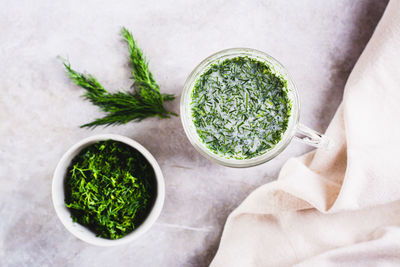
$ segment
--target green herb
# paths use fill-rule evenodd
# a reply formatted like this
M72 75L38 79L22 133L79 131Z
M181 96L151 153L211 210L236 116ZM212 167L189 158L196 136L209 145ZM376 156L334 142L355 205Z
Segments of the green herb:
M288 126L291 109L291 102L287 93L287 82L272 71L268 64L248 57L236 57L214 64L201 75L196 83L192 92L191 109L194 126L201 141L214 153L227 158L244 159L252 158L262 154L276 145L281 139Z
M116 141L109 140L98 142L83 149L73 160L68 170L65 185L66 193L65 204L70 209L73 220L87 227L99 236L110 239L118 239L133 231L146 217L153 204L155 189L156 191L154 170L143 155L128 145Z
M70 64L67 60L63 59L64 66L71 80L76 84L86 90L84 97L102 110L108 114L105 117L97 119L92 122L83 125L80 127L95 127L101 125L125 124L130 121L140 121L146 118L151 117L168 118L172 115L176 116L177 114L167 111L164 106L164 101L171 101L176 97L171 94L162 94L158 85L154 79L152 74L149 70L145 57L133 38L132 35L126 28L122 28L121 35L127 43L132 67L131 74L134 81L133 86L133 92L120 92L112 93L106 90L98 81L95 77L89 74L83 74L72 69Z

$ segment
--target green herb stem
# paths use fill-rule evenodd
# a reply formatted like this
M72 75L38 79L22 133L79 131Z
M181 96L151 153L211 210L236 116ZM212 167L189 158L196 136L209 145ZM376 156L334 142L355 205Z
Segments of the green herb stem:
M177 114L166 110L164 106L164 101L171 101L175 99L174 94L161 94L159 87L150 71L146 60L141 50L137 45L132 35L126 28L122 28L121 34L128 45L129 57L131 65L131 74L134 81L132 87L134 88L133 92L120 91L113 93L106 90L93 75L81 73L73 69L67 60L62 59L66 71L70 79L77 85L87 90L83 96L93 104L99 107L99 108L108 115L81 126L82 127L96 127L102 125L106 126L124 124L131 121L140 121L149 117L169 118L172 116L177 116Z

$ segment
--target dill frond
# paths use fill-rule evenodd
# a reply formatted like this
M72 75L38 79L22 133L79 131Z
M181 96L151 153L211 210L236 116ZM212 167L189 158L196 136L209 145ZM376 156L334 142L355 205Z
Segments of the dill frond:
M171 94L162 94L158 85L148 67L148 64L141 50L137 45L132 35L124 26L121 31L122 36L128 45L129 57L131 65L131 74L134 81L132 87L134 88L133 92L126 92L120 91L113 93L106 90L93 75L78 72L71 67L69 61L61 58L66 71L70 79L77 85L85 89L86 91L83 97L101 109L107 115L84 125L80 127L86 127L93 128L101 125L105 126L125 124L131 121L138 122L149 117L170 118L171 115L177 116L177 114L167 111L164 106L164 101L171 101L175 99L175 96Z

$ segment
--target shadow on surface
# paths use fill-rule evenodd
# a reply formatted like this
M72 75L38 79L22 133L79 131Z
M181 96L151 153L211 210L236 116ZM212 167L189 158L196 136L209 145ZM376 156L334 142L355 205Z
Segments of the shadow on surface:
M354 24L349 27L350 36L341 47L331 52L332 63L330 79L331 85L326 95L324 108L319 114L318 123L323 131L327 128L337 109L342 100L345 85L350 74L357 61L371 37L388 3L388 0L377 1L371 0L361 1L360 6L357 11L359 13L354 14ZM335 52L339 50L345 48L345 50L338 53Z

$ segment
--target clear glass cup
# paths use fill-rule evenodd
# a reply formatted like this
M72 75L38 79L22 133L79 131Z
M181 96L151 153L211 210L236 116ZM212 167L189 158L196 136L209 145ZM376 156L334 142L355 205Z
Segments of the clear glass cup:
M289 74L282 64L266 53L256 50L248 48L231 48L215 53L204 60L194 69L185 82L181 98L180 109L182 124L188 138L192 145L204 156L214 162L231 167L250 167L264 163L275 157L280 153L288 146L293 138L299 141L318 148L331 148L332 142L328 137L309 128L299 123L300 106L297 88ZM283 135L280 141L273 147L262 154L253 158L247 159L239 159L225 158L210 151L201 140L196 131L191 114L191 94L194 86L200 75L206 71L212 65L230 58L234 58L239 56L243 56L255 59L262 62L266 62L271 68L274 73L279 75L287 80L288 96L292 102L292 108L287 130Z

